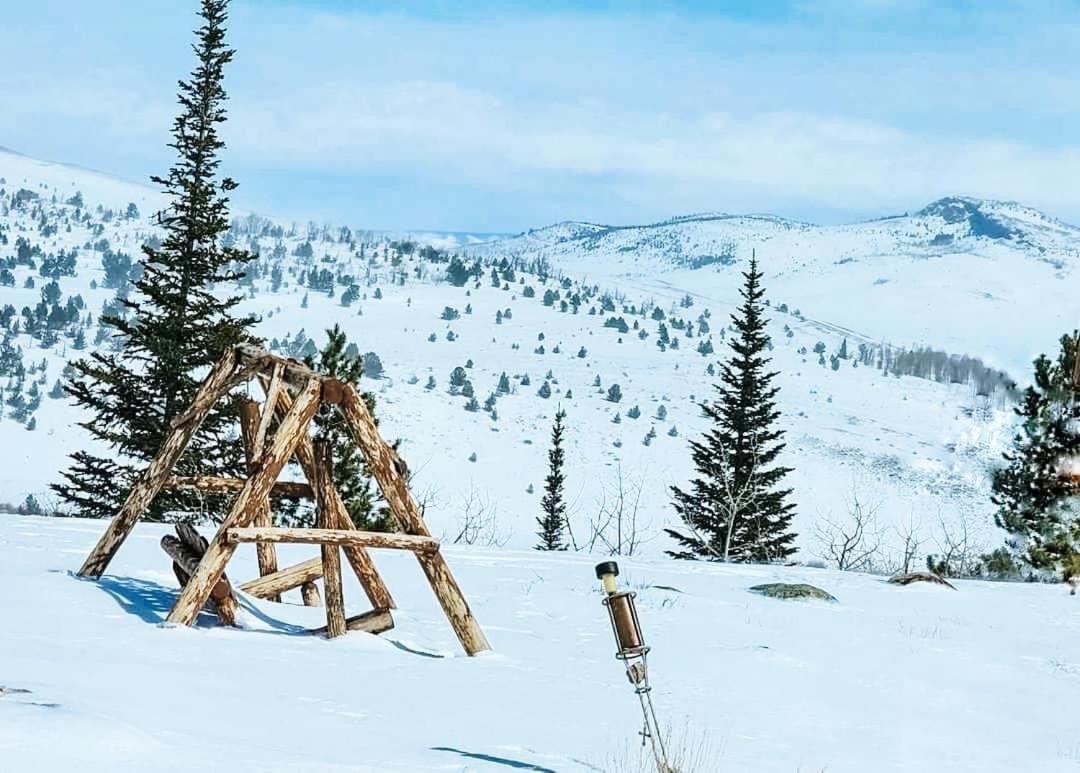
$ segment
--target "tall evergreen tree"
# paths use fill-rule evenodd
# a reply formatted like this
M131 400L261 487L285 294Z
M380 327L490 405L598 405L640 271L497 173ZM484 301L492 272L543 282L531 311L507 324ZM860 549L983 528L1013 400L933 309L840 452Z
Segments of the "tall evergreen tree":
M1080 556L1080 481L1075 466L1080 458L1080 432L1077 428L1080 412L1080 387L1077 356L1080 332L1061 338L1060 351L1056 362L1041 354L1034 362L1034 383L1025 390L1022 403L1016 410L1022 421L1011 451L1005 454L1007 465L992 474L993 501L999 507L994 519L998 526L1009 532L1011 550L1035 569L1068 572Z
M333 450L333 480L357 528L370 531L391 531L391 521L387 509L376 507L377 494L373 491L371 474L366 462L352 437L342 416L332 405L322 405L315 417L316 438L327 440ZM336 324L333 329L327 330L328 341L317 357L306 357L307 364L315 371L352 385L359 391L360 379L363 372L363 357L349 353L347 336ZM375 402L373 394L361 392L361 396L374 417Z
M721 366L716 400L700 404L703 414L714 423L701 440L689 443L698 475L685 490L672 486L674 506L686 528L665 530L679 543L679 550L668 551L673 557L731 561L773 561L793 554L791 522L795 505L787 500L792 491L780 485L791 469L774 464L785 445L780 441L784 433L775 426L780 413L776 407L777 388L771 384L777 373L767 370L769 360L765 355L770 343L764 315L764 292L756 259L752 257L740 294L743 302L731 319L735 334L728 339L732 354Z
M565 550L566 508L564 493L565 476L564 472L565 452L562 446L564 431L565 410L559 409L556 413L551 436L551 447L548 452L549 470L545 480L545 492L541 500L542 516L537 519L539 527L538 535L540 540L536 548L540 550Z
M67 388L75 401L92 415L80 425L96 440L95 448L109 448L106 457L85 449L74 453L65 483L52 486L62 501L83 516L104 517L114 515L137 472L151 458L166 437L170 421L189 405L205 372L227 348L245 339L253 318L232 316L240 296L228 294L227 287L243 276L240 269L252 256L219 243L229 224L227 193L237 186L231 178L218 178L219 153L224 146L217 129L226 120L223 72L235 53L225 45L226 0L201 0L201 22L193 48L198 61L189 79L178 84L180 112L174 123L172 147L177 159L166 177L153 177L170 199L170 207L158 217L166 232L160 246L143 246L142 275L134 284L134 292L120 297L125 313L101 318L117 338L118 352L93 354L72 364L76 373ZM244 473L244 458L236 438L236 405L228 402L213 409L177 466L180 475ZM187 512L213 516L223 509L221 500L202 501L194 495L172 492L156 499L147 517L159 520Z

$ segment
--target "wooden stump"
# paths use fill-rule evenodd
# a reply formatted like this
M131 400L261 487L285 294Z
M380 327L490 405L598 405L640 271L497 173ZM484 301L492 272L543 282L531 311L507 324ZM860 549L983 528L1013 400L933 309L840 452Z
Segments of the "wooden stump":
M172 568L181 588L185 588L196 570L206 550L208 543L190 524L182 523L175 526L177 536L164 535L160 542L163 549L172 559ZM235 626L238 605L227 577L223 574L210 593L209 604L224 625Z

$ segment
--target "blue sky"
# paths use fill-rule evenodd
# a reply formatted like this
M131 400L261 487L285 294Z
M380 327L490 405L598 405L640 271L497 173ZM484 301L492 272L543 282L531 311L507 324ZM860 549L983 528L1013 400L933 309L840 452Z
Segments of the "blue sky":
M934 2L918 0L794 0L790 2L594 2L495 0L462 3L234 0L229 35L238 55L227 75L230 109L224 170L242 184L233 199L240 205L276 215L374 228L515 231L567 218L630 224L696 211L767 211L818 222L837 222L915 209L940 196L956 193L1021 200L1070 221L1080 217L1080 10L1074 2ZM166 169L176 80L188 71L196 1L45 0L5 9L0 35L0 144L40 158L69 161L141 181Z

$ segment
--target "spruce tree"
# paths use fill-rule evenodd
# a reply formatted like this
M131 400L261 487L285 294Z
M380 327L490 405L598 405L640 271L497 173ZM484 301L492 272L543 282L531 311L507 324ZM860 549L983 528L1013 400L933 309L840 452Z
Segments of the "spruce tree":
M322 405L314 420L316 438L328 441L333 452L333 480L356 528L369 531L389 531L392 526L387 509L377 507L377 494L372 485L371 473L341 414L332 405ZM357 388L368 409L374 417L375 405L374 395L360 391L360 379L363 372L363 358L349 353L347 337L337 324L333 329L327 330L327 343L317 356L305 358L307 365L320 374L333 377Z
M167 176L151 178L163 187L171 206L158 216L165 233L159 246L143 246L142 274L131 293L121 293L122 314L105 315L101 321L118 343L111 353L96 352L71 364L76 372L67 388L77 403L92 415L80 425L95 439L95 448L108 448L106 456L86 449L75 452L63 483L52 487L63 502L81 516L106 517L114 515L137 474L167 437L170 421L188 407L205 372L231 346L246 339L253 318L232 316L240 297L227 292L243 275L239 270L251 255L219 243L229 224L227 193L237 186L231 178L218 178L219 154L224 146L217 129L226 119L223 71L235 53L225 45L226 0L201 0L201 24L193 47L198 61L189 79L179 83L180 113L174 122L171 146L177 157ZM242 475L245 468L242 450L236 439L236 405L222 403L210 413L177 466L178 475L214 474ZM204 501L191 494L167 492L157 498L146 515L155 520L191 512L214 516L222 512L223 502L216 498Z
M1075 424L1080 417L1080 388L1077 357L1080 332L1061 338L1060 352L1056 362L1041 354L1034 362L1034 383L1025 390L1022 403L1016 410L1022 420L1011 451L1005 453L1006 466L995 471L992 479L993 501L998 507L995 522L1011 535L1009 548L1035 569L1067 573L1080 555L1080 481L1074 467L1080 456L1080 435Z
M542 516L537 519L539 527L538 535L540 540L535 549L540 550L565 550L564 534L566 529L566 521L564 491L565 476L563 470L565 458L565 452L562 446L564 427L563 421L566 415L560 408L556 413L552 431L552 442L548 454L549 470L545 480L545 492L541 500Z
M701 440L691 441L692 456L698 475L685 490L672 486L674 505L686 528L665 530L679 543L679 549L667 552L674 557L730 561L773 561L793 554L791 522L795 505L787 501L792 491L780 485L791 469L774 464L785 445L781 441L784 433L775 426L780 413L776 407L777 388L771 384L777 373L767 370L769 360L765 355L770 343L764 315L764 292L756 259L752 258L740 294L743 302L731 319L736 334L729 339L730 357L721 366L715 401L701 403L703 414L714 423Z

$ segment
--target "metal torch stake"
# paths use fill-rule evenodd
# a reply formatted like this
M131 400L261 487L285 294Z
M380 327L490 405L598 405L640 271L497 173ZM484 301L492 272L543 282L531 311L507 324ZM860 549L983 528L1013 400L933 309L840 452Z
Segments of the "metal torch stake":
M647 656L650 648L645 644L634 600L637 595L631 591L618 591L615 579L619 574L617 563L609 560L596 566L596 576L602 581L607 597L602 601L608 612L618 650L615 657L624 662L627 676L639 699L643 715L642 746L649 740L658 773L675 773L669 764L651 695L652 688L649 682Z

